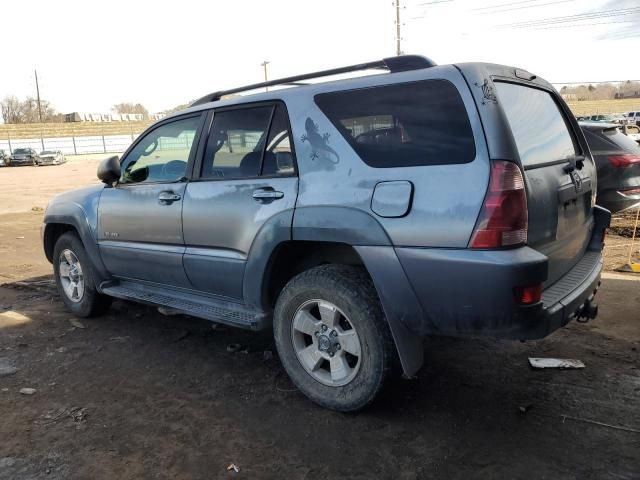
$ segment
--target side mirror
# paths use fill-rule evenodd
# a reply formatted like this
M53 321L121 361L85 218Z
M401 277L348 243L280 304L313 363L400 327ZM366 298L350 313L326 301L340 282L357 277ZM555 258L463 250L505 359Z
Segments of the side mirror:
M120 179L121 173L121 169L118 156L113 156L102 160L98 167L97 173L97 177L104 183L111 186Z

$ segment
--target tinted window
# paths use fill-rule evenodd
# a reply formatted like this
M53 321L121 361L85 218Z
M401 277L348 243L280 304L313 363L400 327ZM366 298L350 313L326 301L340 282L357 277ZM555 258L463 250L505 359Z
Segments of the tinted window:
M161 125L144 136L134 147L122 162L122 175L120 184L163 182L173 182L185 177L187 165L198 126L200 122L200 116L175 121Z
M281 105L277 105L269 132L263 164L262 171L262 175L289 175L294 173L294 164L287 114L285 108Z
M576 155L574 143L565 121L557 105L549 93L541 90L518 85L500 82L495 82L499 99L509 122L519 153L523 166L528 166L567 159Z
M364 162L373 167L393 167L464 163L472 161L475 157L475 145L472 131L464 104L457 90L450 82L442 80L429 80L417 82L322 94L315 97L316 103L350 144Z
M262 107L246 108L215 112L203 163L202 176L206 178L243 178L259 176L260 172L263 152L267 138L269 126L274 106L264 106Z

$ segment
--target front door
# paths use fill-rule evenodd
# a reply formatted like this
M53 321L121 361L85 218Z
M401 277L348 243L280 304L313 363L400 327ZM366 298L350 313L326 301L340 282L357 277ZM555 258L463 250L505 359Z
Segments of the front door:
M245 267L250 250L259 231L269 222L277 223L278 228L290 231L298 186L293 153L291 148L289 122L284 104L278 103L229 108L215 111L204 156L186 190L183 213L183 227L186 249L184 257L185 271L194 289L241 301Z
M196 114L165 122L143 135L125 155L121 162L122 176L114 188L105 188L100 199L98 240L100 252L104 263L109 272L116 277L127 279L140 280L171 286L190 287L182 263L182 256L185 250L181 217L188 167L195 156L198 133L202 120L202 114Z

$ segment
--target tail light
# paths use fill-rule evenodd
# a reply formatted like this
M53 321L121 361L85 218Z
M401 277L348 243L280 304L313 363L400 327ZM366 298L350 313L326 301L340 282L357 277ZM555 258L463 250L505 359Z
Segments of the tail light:
M491 161L491 166L489 186L480 215L470 242L470 248L479 249L510 247L525 244L527 240L527 234L528 220L526 195L522 173L519 167L515 163L504 161Z
M608 156L608 160L611 165L616 168L623 168L628 167L634 164L640 164L640 155L632 154L623 154L619 155L612 155Z
M525 305L531 305L537 303L541 301L542 289L542 284L537 284L537 285L525 287L514 287L514 293L515 299L518 304Z

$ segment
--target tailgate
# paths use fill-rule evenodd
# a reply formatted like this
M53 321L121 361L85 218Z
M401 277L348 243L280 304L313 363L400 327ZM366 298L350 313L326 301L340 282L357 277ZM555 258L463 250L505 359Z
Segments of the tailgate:
M528 245L544 254L549 260L548 278L545 287L552 284L579 262L583 256L590 238L593 227L592 209L596 184L596 168L588 153L584 156L574 130L560 107L559 100L549 91L520 83L494 81L498 100L504 112L512 134L519 159L524 170L527 195L529 223L528 228Z

